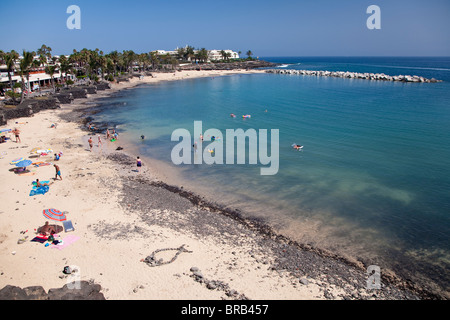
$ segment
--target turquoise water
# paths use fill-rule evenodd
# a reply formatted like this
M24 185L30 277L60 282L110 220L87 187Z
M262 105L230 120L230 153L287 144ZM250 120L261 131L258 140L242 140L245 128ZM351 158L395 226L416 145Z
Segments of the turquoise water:
M145 85L119 93L103 100L95 120L117 124L122 138L137 146L139 155L162 161L172 171L177 173L184 185L232 208L240 208L248 215L265 219L278 230L301 242L306 242L398 272L437 283L448 291L450 211L450 58L265 58L272 61L288 64L287 68L339 71L382 72L391 75L406 74L441 79L445 82L431 84L417 83L378 82L366 80L268 74L236 75ZM203 129L216 128L225 133L225 129L279 129L279 172L272 176L260 176L261 165L173 165L170 158L171 150L178 142L171 142L171 133L178 128L186 128L193 134L194 121L202 121ZM292 143L304 145L303 151L292 150ZM251 119L242 119L242 114L251 114ZM230 113L236 114L237 118L231 118ZM143 133L145 140L139 138Z

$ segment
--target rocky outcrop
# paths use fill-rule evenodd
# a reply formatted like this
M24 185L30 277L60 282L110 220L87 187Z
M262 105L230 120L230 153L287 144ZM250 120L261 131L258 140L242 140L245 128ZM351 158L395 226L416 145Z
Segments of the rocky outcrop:
M62 104L71 104L74 99L73 94L69 92L64 92L66 93L58 93L53 96Z
M104 90L111 89L111 84L107 82L98 82L100 83L96 84L97 90L102 90L102 91Z
M15 286L8 285L0 290L0 300L106 300L102 292L101 294L101 285L90 283L87 281L80 281L78 286L73 284L74 282L65 285L61 288L50 289L47 294L42 286L34 286L22 288Z
M2 120L2 125L5 124L8 119L13 119L23 117L28 117L42 110L51 109L56 109L60 107L58 99L54 97L36 97L38 98L27 99L18 105L5 105L2 107L0 107L0 120Z
M89 85L91 86L82 86L78 87L81 89L85 89L88 95L89 94L96 94L97 92L97 86L93 85Z
M354 79L376 80L381 81L389 81L412 82L433 83L438 82L442 82L441 80L431 79L423 78L425 77L404 75L390 76L383 73L365 73L333 71L327 71L303 70L281 69L270 69L265 71L268 73L296 75L323 76L330 77L334 77Z
M72 94L74 99L88 98L87 97L87 90L81 87L71 87L69 88L65 88L61 89L60 93L70 93Z

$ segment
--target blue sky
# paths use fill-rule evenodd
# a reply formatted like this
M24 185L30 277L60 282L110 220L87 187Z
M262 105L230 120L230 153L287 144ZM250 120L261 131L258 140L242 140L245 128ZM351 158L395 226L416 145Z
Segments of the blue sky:
M191 0L175 1L139 0L103 1L99 0L7 1L1 0L0 5L0 28L1 32L0 49L7 51L14 49L21 53L23 49L35 50L43 44L50 46L55 54L70 54L73 49L99 49L107 53L113 50L120 51L130 49L138 53L160 49L171 50L188 44L196 48L217 49L229 49L245 52L250 49L257 56L450 56L450 0L305 0L275 1L261 0L257 1L235 0L215 1ZM369 30L365 24L370 15L365 12L369 5L378 5L381 10L381 30ZM81 8L81 30L70 30L65 26L70 14L66 13L67 7L73 4Z

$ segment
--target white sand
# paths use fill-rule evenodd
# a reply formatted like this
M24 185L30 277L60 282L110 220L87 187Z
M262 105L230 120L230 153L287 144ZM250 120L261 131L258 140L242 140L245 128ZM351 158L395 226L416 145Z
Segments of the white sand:
M42 111L32 117L10 120L1 129L18 127L21 131L21 144L9 141L0 145L0 153L6 152L0 160L0 179L3 185L0 197L0 289L7 285L24 286L43 286L45 290L62 287L69 280L61 277L64 266L70 265L78 266L82 280L91 280L102 286L102 291L107 299L229 299L223 291L209 289L192 278L190 268L196 266L207 279L224 281L233 289L251 299L324 299L323 292L313 279L308 285L299 284L299 279L270 270L270 264L263 264L250 257L246 247L233 248L223 244L217 239L198 239L194 234L180 233L176 230L142 224L138 215L121 207L114 184L120 183L115 165L104 157L94 137L94 150L90 153L86 140L86 132L81 131L78 124L60 121L58 115L71 109L72 105L62 105L62 109ZM74 223L75 231L69 233L61 232L61 238L74 234L80 237L78 241L61 250L47 247L40 243L29 241L36 235L34 230L48 221L41 212L49 207L69 212L67 216ZM20 176L8 170L13 167L9 162L18 157L28 158L33 147L51 148L56 152L63 151L63 156L58 163L61 169L63 180L53 181L55 171L54 166L28 167L35 174L31 176ZM114 91L140 83L236 73L236 71L185 71L174 74L156 74L155 78L136 79L114 86ZM184 244L193 253L181 253L173 263L152 268L140 261L156 249L179 247ZM35 178L52 181L49 192L44 195L28 196ZM127 238L114 237L114 226L128 225L132 228L136 225L144 230L139 232L130 232ZM98 237L92 230L107 227L112 239ZM158 258L169 259L174 255L174 250L159 253ZM18 245L17 240L28 235L27 242ZM38 159L53 162L53 155ZM56 129L49 127L55 122L59 123ZM229 268L230 262L236 263L233 268ZM340 290L336 289L333 294L338 295ZM178 213L170 213L176 218ZM26 230L25 236L19 233Z

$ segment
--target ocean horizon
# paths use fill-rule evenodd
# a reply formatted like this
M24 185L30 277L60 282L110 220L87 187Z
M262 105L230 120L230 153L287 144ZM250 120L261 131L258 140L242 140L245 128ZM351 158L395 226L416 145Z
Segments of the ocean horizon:
M264 60L280 64L278 68L301 70L316 70L384 73L388 75L416 75L444 81L439 83L409 83L277 74L246 74L203 78L143 85L100 99L94 117L94 123L107 123L116 128L122 139L132 146L144 161L154 161L175 183L228 207L241 210L244 216L262 219L279 232L299 242L332 251L349 258L380 267L425 284L433 283L446 291L449 285L450 249L449 245L450 217L450 147L448 143L448 129L450 122L450 57L259 57ZM279 149L279 172L272 176L261 176L259 165L173 165L170 152L177 143L170 140L172 132L180 127L192 133L194 143L198 138L193 135L194 121L202 121L203 129L216 128L224 132L228 129L278 129L280 134ZM292 144L300 144L305 147L300 151L293 149ZM241 118L250 113L251 118Z

